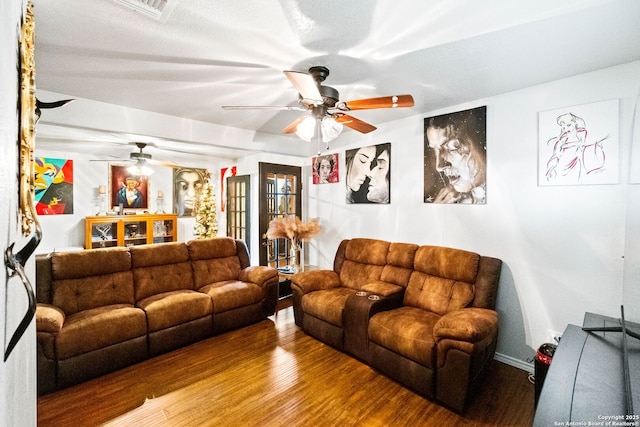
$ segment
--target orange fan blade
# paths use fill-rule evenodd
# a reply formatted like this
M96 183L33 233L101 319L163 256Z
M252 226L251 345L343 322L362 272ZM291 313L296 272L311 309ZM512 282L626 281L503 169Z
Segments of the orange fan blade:
M298 125L308 117L303 115L304 116L302 116L298 118L283 129L282 132L284 134L290 134L296 132L297 128Z
M288 78L300 95L302 99L310 104L319 105L323 103L322 96L314 79L310 74L296 71L284 71L285 76Z
M339 115L333 116L337 122L342 124L350 128L365 134L377 129L376 127L370 124L356 118L352 116L344 114Z
M414 106L414 101L412 95L393 95L395 96L390 96L357 100L345 102L343 103L347 110L357 110L370 109L387 108L410 107Z

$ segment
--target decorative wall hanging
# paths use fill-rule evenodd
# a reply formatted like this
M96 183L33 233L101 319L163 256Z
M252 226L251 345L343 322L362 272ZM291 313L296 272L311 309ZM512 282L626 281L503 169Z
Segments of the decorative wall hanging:
M539 137L538 182L539 186L607 184L617 184L619 179L619 139L618 135L619 119L619 101L616 99L539 112Z
M73 214L73 160L51 158L37 157L34 162L35 176L35 193L36 211L40 215Z
M221 168L220 179L221 180L220 185L220 198L221 212L225 212L226 202L226 178L236 176L237 170L236 166Z
M176 168L173 173L173 190L174 212L178 214L178 217L190 217L195 215L196 204L200 193L204 185L210 179L210 174L206 169L188 168Z
M130 167L126 165L110 164L110 206L115 210L133 210L137 209L144 210L148 208L148 176L143 176L133 175L126 170Z
M346 202L350 204L365 203L390 204L390 184L391 172L390 168L391 156L391 143L384 143L377 145L365 146L357 149L347 150L345 155L346 171Z
M313 176L313 184L337 183L339 180L338 153L319 156L312 158Z
M424 119L424 203L463 204L486 204L486 106Z

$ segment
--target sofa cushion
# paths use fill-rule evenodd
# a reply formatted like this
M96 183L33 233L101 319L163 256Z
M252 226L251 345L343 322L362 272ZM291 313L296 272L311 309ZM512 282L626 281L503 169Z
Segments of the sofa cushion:
M433 327L440 318L437 314L413 307L404 306L399 308L375 314L370 320L368 332L370 340L380 345L429 368L435 368L435 343L433 335Z
M210 315L212 312L212 302L210 297L204 294L190 290L177 290L154 295L148 297L137 302L137 306L146 312L149 332L153 332L171 327Z
M133 268L133 275L135 287L135 297L136 301L158 294L180 290L193 290L193 281L191 264L187 262L172 264L151 267Z
M253 283L234 280L228 280L208 284L198 289L198 291L210 296L213 301L213 310L214 314L220 313L237 308L247 306L261 302L264 298L264 292L261 287Z
M167 243L132 246L130 248L132 268L137 268L155 266L175 264L181 263L189 261L189 253L185 243L177 242L171 242Z
M126 271L131 270L131 259L129 248L121 247L115 247L111 248L94 249L75 252L55 252L51 254L52 275L54 280L71 279L82 278L88 276L97 276Z
M382 240L359 238L354 238L349 241L345 250L345 258L357 263L377 265L383 266L387 263L387 259L390 243Z
M187 289L194 290L191 265L189 261L189 254L186 244L175 242L168 243L136 246L130 248L132 262L136 302L153 295L171 291Z
M474 297L473 289L473 285L463 282L433 276L415 271L412 275L404 297L404 305L416 307L442 315L455 310L466 307L471 303Z
M384 267L381 265L374 265L355 262L349 260L345 260L341 268L340 281L341 286L356 290L362 290L363 286L371 282L380 280L382 272Z
M480 255L471 252L449 248L430 246L422 246L417 250L415 258L415 270L411 275L404 299L404 305L416 307L442 315L455 310L466 307L473 301L475 293L474 283L478 270Z
M146 317L144 311L127 304L119 304L85 310L66 317L64 326L59 333L56 342L56 350L58 359L65 359L146 335L147 331Z
M134 305L134 295L133 276L131 271L124 271L116 273L61 280L54 280L53 284L53 304L63 310L66 315L68 315L82 311L109 305L120 304Z
M213 283L239 279L239 273L242 268L241 261L237 254L237 248L235 240L230 238L215 238L211 239L194 240L187 243L193 272L194 284L194 290Z
M414 262L414 270L425 273L430 275L462 282L474 283L478 272L480 260L480 255L472 252L451 248L432 246L422 246L416 252Z
M415 254L419 246L414 244L400 243L390 243L387 258L387 262L382 271L381 276L381 280L387 282L402 286L404 289L408 284L411 274L413 270Z
M187 247L189 251L190 260L202 260L214 258L222 258L232 256L236 256L238 251L236 246L236 242L234 239L226 237L218 237L220 238L204 239L198 239L187 242Z
M51 296L52 304L62 309L66 315L72 314L80 311L115 304L134 304L133 278L131 272L131 258L128 248L120 247L113 248L95 249L76 252L56 252L51 254L52 282Z
M317 318L332 324L336 326L343 327L343 314L346 303L349 296L353 295L357 291L347 288L341 287L311 292L304 295L301 302L304 312Z

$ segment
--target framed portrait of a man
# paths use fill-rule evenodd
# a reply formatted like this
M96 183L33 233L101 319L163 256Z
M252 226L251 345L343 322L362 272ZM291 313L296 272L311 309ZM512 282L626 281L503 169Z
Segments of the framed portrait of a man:
M391 154L391 143L388 142L376 145L365 146L355 149L347 150L345 154L346 174L346 202L349 204L371 203L369 204L390 204Z
M148 177L130 173L128 170L129 165L110 164L110 205L112 208L133 209L139 209L143 210L148 208Z
M210 175L207 169L191 168L184 167L174 169L173 176L173 190L174 212L180 217L188 217L195 216L196 205L201 191L204 185L209 179Z
M424 119L424 203L457 204L486 204L486 106Z

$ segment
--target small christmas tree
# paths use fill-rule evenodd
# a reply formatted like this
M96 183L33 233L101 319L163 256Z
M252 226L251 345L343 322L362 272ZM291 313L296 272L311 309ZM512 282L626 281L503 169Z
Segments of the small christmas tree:
M202 188L198 197L196 208L196 224L194 228L194 233L197 239L212 238L217 237L216 205L215 198L211 184L207 181Z

